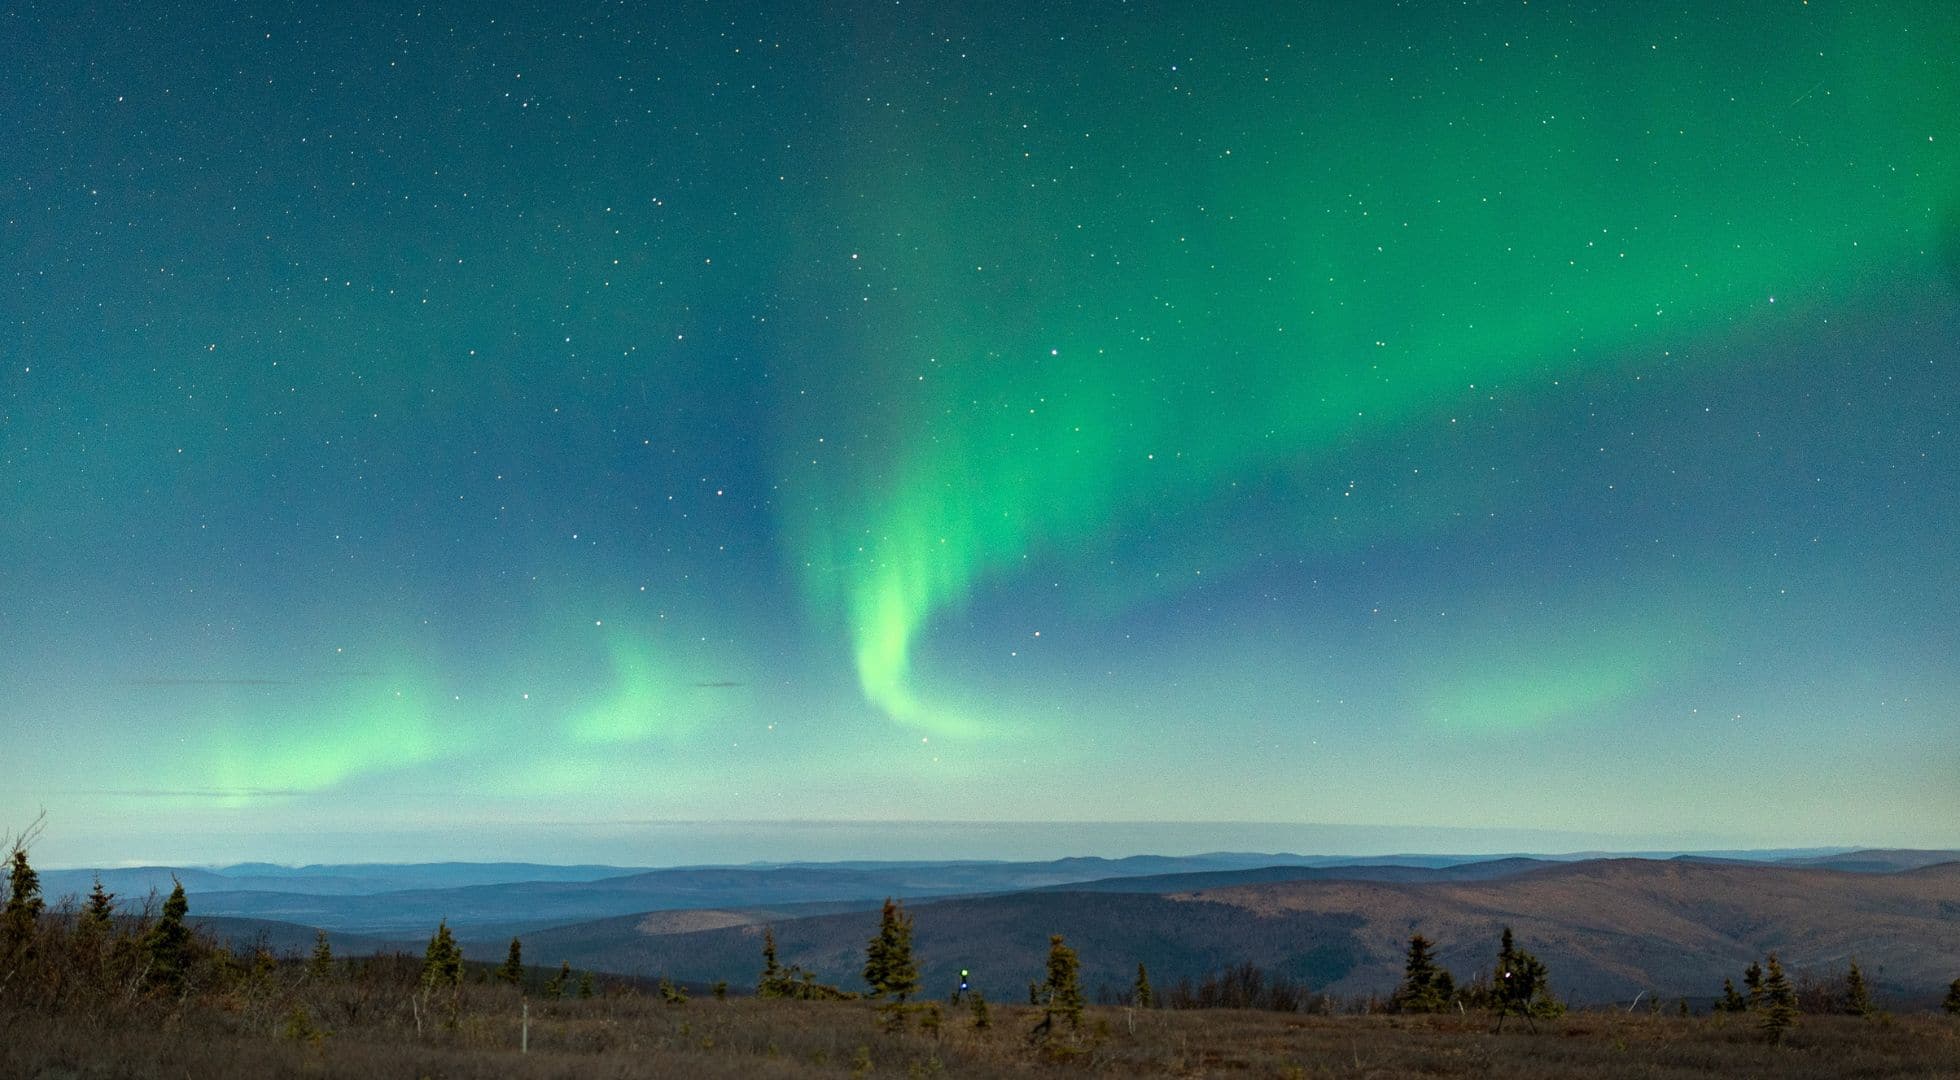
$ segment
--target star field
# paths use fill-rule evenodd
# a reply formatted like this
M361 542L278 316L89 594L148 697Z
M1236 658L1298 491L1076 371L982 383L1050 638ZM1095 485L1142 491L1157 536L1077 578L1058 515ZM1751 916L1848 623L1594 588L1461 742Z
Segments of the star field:
M303 1L73 12L31 4L0 17L0 177L0 825L49 810L49 841L82 860L182 853L192 834L240 857L322 858L331 832L417 831L467 848L515 825L693 821L966 821L1263 822L1565 830L1644 843L1957 845L1960 558L1960 11L1936 0L1873 0L1602 11L1571 4L865 6L454 5L371 15Z

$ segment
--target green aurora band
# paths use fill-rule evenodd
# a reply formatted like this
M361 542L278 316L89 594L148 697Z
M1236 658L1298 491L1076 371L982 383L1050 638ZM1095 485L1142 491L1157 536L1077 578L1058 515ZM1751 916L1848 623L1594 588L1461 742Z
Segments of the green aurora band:
M839 183L834 208L856 250L811 252L862 298L861 371L792 404L791 477L854 423L863 447L842 471L802 472L817 497L789 525L791 553L819 610L842 613L864 697L894 719L933 733L981 732L978 725L920 691L913 662L933 621L1032 558L1077 559L1102 536L1168 512L1202 511L1238 476L1277 475L1323 487L1328 456L1414 425L1449 424L1455 409L1629 358L1684 355L1698 340L1829 307L1936 264L1951 243L1960 178L1960 8L1935 2L1728 5L1665 21L1629 7L1587 17L1534 6L1405 26L1387 14L1354 29L1308 24L1309 15L1224 14L1216 31L1167 22L1114 27L999 62L993 81L1042 91L1000 97L971 86L876 88L936 93L944 107L923 116L859 105L859 172ZM1494 708L1532 698L1531 713L1610 695L1625 673L1578 674L1585 686L1493 688ZM1326 542L1324 521L1287 523L1303 544ZM1044 87L1043 73L1064 70L1072 81Z

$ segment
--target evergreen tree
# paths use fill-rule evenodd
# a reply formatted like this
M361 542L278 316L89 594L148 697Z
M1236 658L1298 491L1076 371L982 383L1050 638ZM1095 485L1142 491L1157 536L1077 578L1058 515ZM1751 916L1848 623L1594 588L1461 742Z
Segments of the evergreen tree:
M333 956L327 932L323 929L316 931L316 942L308 966L309 975L316 979L324 979L331 976L333 969Z
M1725 978L1722 997L1716 1006L1717 1011L1728 1013L1740 1013L1746 1011L1749 1006L1748 1001L1737 992L1732 979Z
M438 930L432 937L427 948L421 978L423 984L432 989L439 989L443 987L460 987L462 980L462 953L444 919L439 922Z
M1794 1025L1797 1013L1794 991L1786 977L1776 954L1772 953L1767 957L1767 972L1761 983L1763 1016L1761 1026L1771 1042L1779 1042L1785 1031Z
M568 961L561 961L561 967L557 975L545 983L543 990L545 998L556 1000L562 997L565 985L572 973Z
M969 997L972 1016L972 1026L978 1030L985 1030L992 1026L988 1004L983 994L976 990ZM1956 980L1956 985L1960 987L1960 980Z
M893 920L892 900L887 897L881 915L879 932L868 940L863 975L872 996L881 996L889 967L888 944L889 929Z
M1950 985L1946 996L1943 1002L1943 1010L1950 1014L1960 1015L1960 978L1956 978Z
M919 976L911 951L912 920L892 898L887 898L883 905L879 933L868 942L866 963L863 974L874 996L893 995L900 1002L919 988Z
M577 990L577 996L581 999L591 999L594 995L594 976L589 970L580 972Z
M1051 935L1045 989L1047 1016L1051 1021L1058 1013L1074 1028L1079 1028L1084 1004L1079 982L1079 962L1076 952L1065 944L1063 935Z
M1400 1012L1419 1013L1441 1012L1446 1000L1439 985L1440 977L1446 975L1435 965L1431 952L1433 943L1418 933L1410 938L1405 966L1405 978L1391 997L1391 1007Z
M789 982L778 963L777 951L772 928L765 925L763 933L763 950L764 968L759 979L757 993L760 998L789 997Z
M1753 960L1744 973L1744 982L1747 1000L1747 1008L1754 1009L1763 1004L1763 970L1761 964Z
M1511 929L1507 926L1502 933L1500 954L1493 972L1491 1002L1498 1015L1497 1029L1501 1031L1503 1019L1508 1015L1523 1016L1529 1023L1534 1017L1557 1015L1564 1010L1550 995L1546 983L1547 969L1534 955L1516 947Z
M84 948L92 950L108 938L114 930L114 895L106 892L98 876L95 880L87 901L77 920L77 935Z
M1863 1018L1869 1018L1874 1011L1870 999L1869 988L1856 962L1851 961L1844 982L1844 1008L1846 1013Z
M521 940L514 936L510 944L506 960L497 970L495 974L498 979L514 986L521 985L523 978L523 967L521 955Z
M1142 1008L1152 1008L1154 999L1144 963L1138 963L1137 974L1133 989L1133 999L1136 1006Z
M160 917L146 936L144 944L149 959L148 982L151 987L165 994L178 993L183 989L189 963L191 933L184 920L188 913L188 902L181 882L177 882L163 905Z
M8 895L4 910L0 915L0 953L10 955L26 948L32 940L45 904L40 894L38 875L30 865L25 848L16 846L12 853Z
M262 932L252 948L248 969L251 975L256 978L263 978L270 975L277 967L277 959Z

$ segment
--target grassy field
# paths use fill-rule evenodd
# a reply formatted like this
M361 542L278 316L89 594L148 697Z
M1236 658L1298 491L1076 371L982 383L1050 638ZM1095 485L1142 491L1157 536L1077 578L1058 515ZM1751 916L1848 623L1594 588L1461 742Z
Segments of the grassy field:
M1960 1077L1960 1020L1931 1014L1894 1018L1805 1017L1780 1045L1768 1045L1749 1018L1575 1012L1530 1031L1513 1019L1499 1036L1484 1016L1315 1016L1232 1010L1144 1010L1092 1006L1080 1030L1030 1039L1044 1013L1028 1006L990 1006L991 1027L976 1030L970 1010L940 1005L936 1031L928 1008L914 1008L897 1031L875 1003L696 998L676 1006L650 994L610 987L591 999L529 1000L529 1052L520 1051L525 1001L512 986L470 985L451 998L428 1000L393 978L313 984L274 975L257 988L198 1005L145 1002L104 1010L0 1013L0 1076L37 1078L270 1076L484 1078L917 1076L1454 1077Z

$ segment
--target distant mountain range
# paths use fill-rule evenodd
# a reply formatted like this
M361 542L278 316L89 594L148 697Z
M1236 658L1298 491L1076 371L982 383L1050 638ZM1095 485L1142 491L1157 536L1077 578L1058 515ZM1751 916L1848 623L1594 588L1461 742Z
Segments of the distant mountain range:
M1417 931L1438 941L1441 961L1465 978L1488 966L1500 928L1507 924L1550 965L1556 990L1579 1002L1624 1000L1640 992L1707 997L1752 959L1777 950L1792 969L1835 974L1854 957L1879 989L1924 996L1960 975L1960 851L1868 851L1699 854L1659 858L1388 856L1364 860L1252 853L1014 862L866 862L654 869L524 863L154 868L43 871L43 892L51 898L84 894L97 876L130 907L182 880L195 916L223 937L304 951L318 926L330 930L341 954L421 948L437 921L447 919L473 958L499 961L513 935L534 963L749 986L760 964L760 924L773 925L782 958L839 985L853 986L877 907L886 896L908 899L927 987L946 984L965 966L988 994L1018 996L1040 969L1049 933L1065 934L1081 954L1087 986L1126 987L1142 961L1161 987L1245 960L1339 995L1385 992L1397 982L1406 938Z
M39 874L45 896L86 895L98 877L106 889L131 902L138 902L152 890L165 895L181 880L189 896L237 892L283 892L319 896L350 896L419 889L439 889L524 882L589 881L641 872L642 868L590 865L565 866L527 863L352 864L285 867L262 863L245 863L220 868L158 866L43 870Z
M535 864L444 864L315 866L293 870L253 863L218 869L153 867L96 870L54 870L41 875L46 896L85 895L98 873L105 887L128 903L138 903L152 891L166 892L179 880L200 914L287 921L339 931L384 936L421 933L445 918L453 927L515 931L654 910L881 902L884 897L916 898L1008 892L1119 878L1229 872L1270 866L1320 867L1336 860L1287 854L1217 853L1180 857L1074 858L1042 862L869 862L649 869L596 866L553 867ZM1402 856L1382 860L1377 865L1396 869L1464 862L1461 857Z

